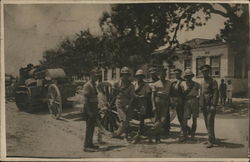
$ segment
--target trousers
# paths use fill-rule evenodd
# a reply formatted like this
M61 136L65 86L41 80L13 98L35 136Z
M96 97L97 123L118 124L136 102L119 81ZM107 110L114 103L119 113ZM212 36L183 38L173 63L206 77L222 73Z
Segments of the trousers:
M89 147L93 145L93 138L95 126L97 118L98 113L97 104L93 103L91 104L90 102L86 108L85 112L86 124L85 136L84 145L85 149L87 147Z
M173 100L175 107L177 115L178 120L180 124L180 126L183 132L184 126L183 128L184 124L183 126L184 114L184 108L183 99L179 97L175 97Z
M216 138L215 137L215 129L214 131L215 123L215 118L216 112L215 108L214 110L211 110L209 106L207 106L203 108L203 112L205 124L207 129L208 136L208 140L210 143L214 143Z
M117 136L121 136L124 132L127 139L128 136L129 130L129 123L132 117L132 109L130 108L126 109L125 107L117 106L118 115L120 120L121 120L121 123L118 128L116 132L115 132Z

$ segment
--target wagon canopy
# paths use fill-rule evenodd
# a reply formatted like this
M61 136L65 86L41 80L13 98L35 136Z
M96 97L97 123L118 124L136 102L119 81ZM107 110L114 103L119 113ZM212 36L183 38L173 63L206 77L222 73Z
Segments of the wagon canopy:
M45 72L45 76L51 78L51 79L66 78L66 76L65 72L62 68L59 68L55 69L47 69Z

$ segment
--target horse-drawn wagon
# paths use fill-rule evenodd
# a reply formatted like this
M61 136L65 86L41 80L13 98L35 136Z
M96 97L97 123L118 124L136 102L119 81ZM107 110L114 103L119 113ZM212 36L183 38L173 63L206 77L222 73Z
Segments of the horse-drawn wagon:
M48 69L42 66L28 66L25 68L20 68L20 74L19 81L15 88L15 101L17 106L20 110L32 113L36 111L38 107L42 106L48 108L53 118L58 119L61 115L63 106L67 105L67 98L74 95L75 91L76 85L74 85L71 79L67 77L63 69L59 68L55 69Z

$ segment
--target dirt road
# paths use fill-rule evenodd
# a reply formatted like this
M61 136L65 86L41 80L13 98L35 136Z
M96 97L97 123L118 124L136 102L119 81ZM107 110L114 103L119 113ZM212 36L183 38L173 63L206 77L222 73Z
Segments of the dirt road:
M82 157L101 158L109 158L113 157L122 158L145 158L149 157L153 158L158 157L173 158L177 157L182 158L194 157L198 158L205 157L216 158L220 157L233 158L246 158L247 156L248 121L246 112L242 114L231 114L233 113L217 115L216 122L216 135L220 141L220 145L211 149L206 149L203 143L206 139L206 132L202 115L198 118L197 141L185 144L177 142L177 136L179 131L177 119L175 119L171 128L172 135L168 138L164 138L161 144L151 144L146 140L141 142L143 144L126 144L123 140L113 139L106 135L104 138L107 144L101 145L101 151L93 153L87 153L82 151L83 140L84 138L85 123L81 119L77 109L69 108L65 110L61 120L53 120L46 110L35 114L31 114L19 111L14 102L6 102L6 108L7 156L49 157L67 157L78 158ZM96 135L94 141L97 142Z

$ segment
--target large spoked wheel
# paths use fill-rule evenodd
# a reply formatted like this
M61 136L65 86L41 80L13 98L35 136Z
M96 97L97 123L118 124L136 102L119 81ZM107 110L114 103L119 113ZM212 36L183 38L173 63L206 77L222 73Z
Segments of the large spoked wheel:
M61 95L59 89L56 84L51 84L48 88L47 100L48 108L50 113L54 119L59 119L61 115L62 111L62 100Z
M119 126L120 122L117 111L115 105L115 97L112 90L112 86L111 83L107 82L102 82L100 83L99 83L97 88L99 92L98 97L99 103L101 103L100 108L101 109L100 114L100 123L102 127L106 130L110 132L113 132L117 130Z

